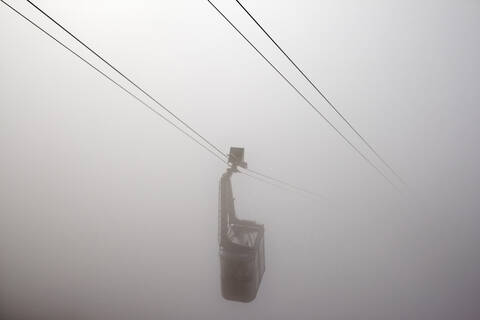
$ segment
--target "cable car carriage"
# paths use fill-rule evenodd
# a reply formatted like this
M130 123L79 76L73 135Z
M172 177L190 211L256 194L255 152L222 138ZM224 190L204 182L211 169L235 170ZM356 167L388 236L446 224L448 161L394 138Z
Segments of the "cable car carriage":
M255 299L265 270L264 241L264 229L263 225L258 224L253 221L245 220L241 220L236 217L232 187L231 182L231 176L238 171L237 167L247 168L247 164L244 160L244 148L230 148L229 161L230 166L222 176L220 181L219 204L219 250L221 269L221 287L222 295L225 299L234 301L249 302Z

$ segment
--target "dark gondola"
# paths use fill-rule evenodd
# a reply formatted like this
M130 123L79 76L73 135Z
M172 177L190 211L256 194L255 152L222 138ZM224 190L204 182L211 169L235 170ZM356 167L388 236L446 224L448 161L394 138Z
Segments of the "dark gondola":
M219 210L219 251L221 267L221 285L222 295L225 299L230 300L244 302L249 302L255 299L265 270L264 241L264 227L252 221L246 220L241 220L236 217L231 181L231 177L233 173L238 172L238 167L246 168L248 166L244 160L244 148L230 148L229 162L230 166L220 179Z

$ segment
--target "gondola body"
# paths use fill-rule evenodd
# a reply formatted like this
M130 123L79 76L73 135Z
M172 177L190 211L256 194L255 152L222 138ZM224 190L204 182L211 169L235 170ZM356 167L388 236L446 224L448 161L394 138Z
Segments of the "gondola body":
M255 299L265 270L264 230L264 226L248 220L241 220L236 217L231 181L232 174L237 172L237 166L247 167L243 159L243 149L239 148L231 148L230 155L230 161L231 165L222 176L220 181L219 200L219 249L221 273L221 286L222 296L228 300L243 302L249 302Z

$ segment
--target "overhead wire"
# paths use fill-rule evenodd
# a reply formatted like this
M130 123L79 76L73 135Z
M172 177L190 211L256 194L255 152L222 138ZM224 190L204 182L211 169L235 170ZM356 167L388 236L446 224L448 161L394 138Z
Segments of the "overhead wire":
M229 165L227 161L205 145L200 142L196 138L166 117L132 92L87 60L61 41L50 33L20 12L4 0L0 0L4 4L9 8L57 43L61 46L115 85L123 91L146 107L158 116L177 129L182 133L225 164ZM320 196L305 189L297 187L283 181L249 169L249 171L268 179L278 182L290 187L292 189L313 195ZM282 187L268 181L243 172L242 173L252 178L271 185L281 188ZM177 119L199 137L203 137L195 130L186 124L180 118L174 117ZM97 53L96 56L113 68L121 75L124 75L100 56ZM227 155L219 150L219 148L210 143L209 144L223 156L227 158ZM69 31L62 27L68 34L74 37ZM82 43L79 39L75 37L78 42ZM148 93L144 92L147 96L151 97ZM208 142L205 138L201 140ZM45 14L44 11L40 11ZM49 18L53 21L53 18ZM132 83L134 81L128 81ZM170 111L169 113L173 115Z
M76 36L59 22L30 0L26 1L51 21L67 33L88 50L105 63L125 79L148 97L186 127L194 133L219 153L226 157L228 156L221 150L202 135L196 130L170 110L170 109L166 107L129 77L124 74L120 70L99 54L83 41ZM278 69L271 64L266 57L262 54L254 47L270 64L276 71L280 73L282 77L304 98L317 113L321 115L323 119L343 137L345 141L349 143L354 149L382 175L383 175L385 179L389 180L378 167L377 167L367 158L328 120L324 116L313 104L308 101L304 95L288 80L281 74ZM230 24L239 32L240 32L231 22ZM209 0L208 1L216 8ZM394 184L390 181L389 181L392 185ZM237 1L241 6L246 9ZM249 14L252 18L254 17ZM229 20L224 16L229 22Z
M265 29L259 22L250 12L239 0L235 0L236 2L243 10L255 23L263 32L274 44L290 62L309 83L316 91L327 103L343 120L354 132L365 144L377 157L381 161L399 180L402 184L406 185L406 182L404 180L393 168L375 149L358 131L351 123L326 96L317 86L293 60Z
M391 179L387 176L369 159L342 133L340 132L338 128L321 113L306 96L302 93L299 90L270 60L251 42L223 12L209 0L206 1L227 21L230 26L234 28L237 33L262 57L276 72L289 86L293 88L295 92L303 98L314 111L318 113L337 134L341 136L346 143L359 155L392 186L395 190L400 191L396 185Z

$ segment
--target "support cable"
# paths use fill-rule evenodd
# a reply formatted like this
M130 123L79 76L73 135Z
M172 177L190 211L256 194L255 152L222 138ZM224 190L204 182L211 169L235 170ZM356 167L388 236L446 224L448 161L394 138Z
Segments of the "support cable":
M54 36L27 17L9 4L5 0L0 0L4 4L13 11L65 49L90 67L112 83L133 98L139 102L155 114L177 129L189 138L218 159L228 165L228 162L208 147L200 142L195 137L173 122L125 87L87 60ZM325 199L325 197L303 188L297 187L289 183L254 170L246 169L251 173L255 174L263 178L260 178L242 171L241 173L249 177L284 190L293 191L297 191L317 197ZM208 143L216 150L225 157L227 157L226 153L221 152L217 147ZM188 126L185 126L200 137L203 137ZM180 122L184 123L180 118ZM121 74L117 69L116 71Z
M194 133L219 153L225 157L228 157L228 155L222 151L197 131L176 115L162 104L155 98L150 94L134 82L131 78L127 76L117 68L99 54L89 46L83 41L76 36L60 23L43 10L30 0L27 0L28 3L68 34L83 46L125 79L171 115L177 120ZM294 186L293 185L273 177L268 176L257 171L249 170L250 172L284 185L292 189L299 191L318 197L323 197L308 190ZM224 160L221 161L225 162Z

